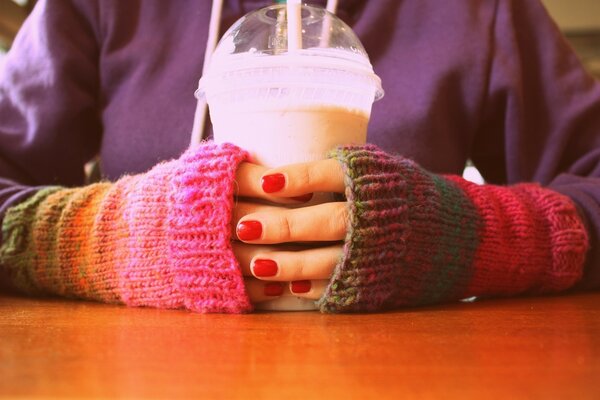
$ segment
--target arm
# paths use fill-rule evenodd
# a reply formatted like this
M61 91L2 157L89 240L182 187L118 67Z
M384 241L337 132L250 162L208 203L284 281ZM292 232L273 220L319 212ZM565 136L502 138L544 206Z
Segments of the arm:
M487 98L478 135L473 144L472 159L489 183L512 184L523 182L537 182L547 188L563 194L573 200L580 211L588 230L591 244L583 278L578 286L589 288L600 287L600 250L598 244L600 227L600 84L586 72L572 50L539 1L498 1L494 33L490 40L493 47L488 83Z
M100 117L103 99L99 89L98 57L101 51L102 35L98 2L87 0L55 0L39 2L17 38L0 79L0 224L8 212L0 242L2 253L0 275L7 270L9 277L0 276L0 283L14 283L27 292L58 294L134 304L150 304L117 293L121 280L92 277L99 261L90 255L97 251L103 253L103 247L98 247L98 237L103 237L122 253L128 248L135 249L125 240L116 240L109 224L92 226L96 218L112 218L115 229L139 220L139 216L130 218L132 210L143 210L145 202L131 203L128 198L117 203L126 217L115 216L100 206L110 199L118 199L123 190L134 190L142 197L143 191L138 185L148 183L163 167L159 167L147 176L132 178L115 183L81 187L84 181L83 164L98 152L102 127ZM249 279L246 286L254 302L269 298L258 282ZM185 306L197 310L245 310L248 305L224 306L223 299L215 305ZM81 258L70 259L68 250L73 242L85 249L85 264ZM84 273L94 282L82 289L77 287L72 280L79 272ZM157 215L145 216L164 222L166 205L155 201ZM61 267L61 276L49 282L44 276L47 266L51 273ZM149 272L148 266L140 266L131 261L132 275ZM82 242L80 237L70 238L74 232L85 232L93 229L94 235ZM227 253L226 234L222 233L218 237L223 247L215 247L214 251ZM163 261L153 271L171 270ZM231 277L231 287L239 289L237 278ZM197 219L199 231L208 222ZM86 291L98 285L100 294ZM204 171L208 176L217 172L207 167ZM140 261L144 259L143 249L138 248ZM224 204L216 204L217 208L227 207L228 198ZM209 284L203 277L198 287ZM60 243L59 250L54 249L56 240ZM162 281L156 286L167 288ZM48 218L38 220L41 214ZM167 253L162 242L163 255ZM165 177L164 185L171 177Z
M0 225L7 209L35 194L39 189L51 184L74 185L83 183L83 164L97 153L100 137L100 125L96 103L98 82L96 33L92 27L95 19L95 2L84 2L78 3L62 0L49 2L41 0L23 25L0 71ZM0 272L0 285L8 289L6 279Z
M342 163L345 173L350 214L347 238L342 259L336 268L331 283L320 302L322 309L328 311L371 311L383 308L436 303L476 296L507 296L525 293L546 293L557 292L570 288L581 278L586 253L588 249L588 235L575 205L569 198L535 184L521 184L509 187L473 184L457 176L443 176L429 173L413 162L404 158L391 156L372 147L339 149L334 156Z
M252 310L241 272L233 254L230 239L230 229L235 173L240 162L247 158L247 154L234 146L205 143L197 149L189 150L176 160L159 164L147 173L124 177L114 183L105 182L78 188L48 187L8 210L2 226L3 242L0 248L0 263L8 272L11 281L19 290L32 294L50 294L138 306L148 306L164 308L185 308L199 312L246 312Z
M372 149L345 148L334 153L344 168L348 203L347 234L326 239L345 239L342 259L321 268L334 275L325 290L315 294L323 311L362 311L446 301L472 296L504 296L522 293L544 293L565 290L580 282L581 286L596 287L600 285L600 255L597 243L600 231L600 86L583 68L539 1L498 1L492 33L487 39L492 47L485 101L477 134L471 144L470 155L490 185L477 186L456 177L432 174L409 160ZM282 170L290 179L324 175L335 181L338 177L312 166ZM289 215L281 217L286 228L319 213L308 209L305 216ZM313 219L312 226L329 227L342 212L330 212L320 220ZM288 196L326 188L301 186L296 192L287 188L280 194ZM265 230L277 232L281 222L264 217ZM308 273L295 278L306 280L317 279Z
M451 301L474 296L484 297L557 292L570 288L581 278L588 245L588 235L576 206L567 196L531 183L509 186L475 185L457 176L444 176L431 173L405 158L388 154L373 146L340 147L332 155L334 159L273 169L263 174L282 174L286 179L277 195L289 197L312 191L332 191L346 194L347 203L330 203L295 210L275 211L266 206L259 206L242 216L239 222L256 221L262 226L260 237L240 237L253 244L307 241L344 241L343 248L338 249L338 257L329 257L329 248L319 249L313 256L304 251L291 254L279 251L269 251L256 254L254 260L276 260L279 270L275 276L258 278L269 280L313 280L307 290L305 281L300 296L319 300L320 309L325 312L368 311ZM240 185L240 193L260 190Z
M101 129L98 112L97 34L94 30L95 2L74 2L62 0L49 2L42 0L37 5L19 33L0 73L0 220L8 207L28 197L41 186L53 184L69 186L82 184L84 177L83 165L96 154L99 146Z
M260 223L263 232L250 243L280 243L311 240L332 241L344 239L342 257L336 262L319 253L319 259L276 251L254 255L249 261L269 259L277 262L277 274L263 279L274 280L312 280L313 288L301 296L317 299L323 311L370 311L407 305L429 304L474 296L507 296L525 293L547 293L565 290L582 281L587 258L586 283L593 285L591 273L598 263L593 253L596 247L597 189L597 159L600 136L600 96L597 83L584 71L539 3L532 1L498 1L493 33L489 40L492 46L486 103L483 108L479 132L472 144L471 155L490 183L479 187L459 177L432 174L410 160L385 153L373 147L338 149L333 156L343 165L348 203L331 204L274 214L261 207L245 212L239 223L251 221ZM345 191L339 188L341 179L329 162L274 169L267 174L284 174L286 181L278 195L295 196L312 191ZM321 279L330 276L331 280L324 290Z

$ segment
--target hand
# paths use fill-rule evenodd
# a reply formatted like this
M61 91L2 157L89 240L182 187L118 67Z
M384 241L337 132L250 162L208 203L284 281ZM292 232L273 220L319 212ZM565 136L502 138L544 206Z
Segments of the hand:
M301 204L312 192L326 192L343 193L345 188L343 171L337 160L325 160L308 163L297 164L271 169L249 163L241 164L236 175L239 201L234 208L233 222L234 236L241 242L234 242L233 249L246 279L246 287L252 303L256 303L273 299L282 294L291 292L297 296L315 300L321 297L338 260L342 253L342 241L346 234L348 215L345 202L334 202L299 208L289 208L277 205ZM276 204L270 205L260 204L250 199L267 200Z

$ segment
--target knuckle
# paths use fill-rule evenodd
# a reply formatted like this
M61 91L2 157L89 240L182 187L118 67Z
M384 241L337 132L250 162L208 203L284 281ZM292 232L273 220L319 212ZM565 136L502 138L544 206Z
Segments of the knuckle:
M313 181L312 177L313 175L311 171L311 168L307 167L303 167L298 172L297 181L299 185L300 186L304 188L309 187L312 185L312 181Z
M279 235L278 239L281 241L286 241L290 240L293 236L294 230L294 225L292 221L288 217L285 213L280 213L278 224L279 228Z
M330 220L332 225L331 228L333 233L337 236L342 237L346 234L349 217L349 211L345 203L336 203L335 208L333 214L335 217Z
M293 263L293 268L291 269L290 280L299 280L303 278L304 278L305 266L305 261L304 257L300 255L302 253L299 253L295 255Z
M235 176L234 183L234 195L247 195L252 192L252 188L250 184L253 181L250 179L251 171L250 164L243 162L239 166Z

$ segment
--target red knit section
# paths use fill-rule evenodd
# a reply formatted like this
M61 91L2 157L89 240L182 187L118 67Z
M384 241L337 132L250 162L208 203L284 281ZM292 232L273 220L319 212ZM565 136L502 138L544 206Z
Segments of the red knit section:
M581 278L588 241L587 232L572 201L565 196L535 184L524 184L508 187L488 185L480 186L467 181L459 177L446 177L459 185L471 199L481 216L483 223L479 233L480 243L474 258L474 274L464 296L507 296L526 292L533 293L557 292L569 288Z

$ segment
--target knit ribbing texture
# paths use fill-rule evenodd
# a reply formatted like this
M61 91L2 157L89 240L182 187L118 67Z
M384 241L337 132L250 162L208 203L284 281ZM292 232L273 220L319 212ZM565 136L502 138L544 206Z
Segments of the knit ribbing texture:
M586 229L573 202L565 196L535 184L521 184L513 186L475 185L457 176L443 176L430 173L409 159L387 154L372 145L340 147L330 155L340 161L345 174L346 191L350 220L342 257L323 296L318 303L322 312L370 311L456 300L473 296L508 296L526 293L546 293L562 291L572 286L581 278L589 241Z
M235 171L240 162L248 158L247 153L230 144L205 143L194 149L188 150L179 159L159 164L147 173L133 176L126 176L114 183L105 182L74 189L54 187L40 190L33 197L7 210L2 226L3 242L0 251L0 264L8 270L14 285L25 292L39 294L50 294L138 306L166 308L185 308L199 312L249 312L252 308L244 287L243 277L231 247L231 227Z

